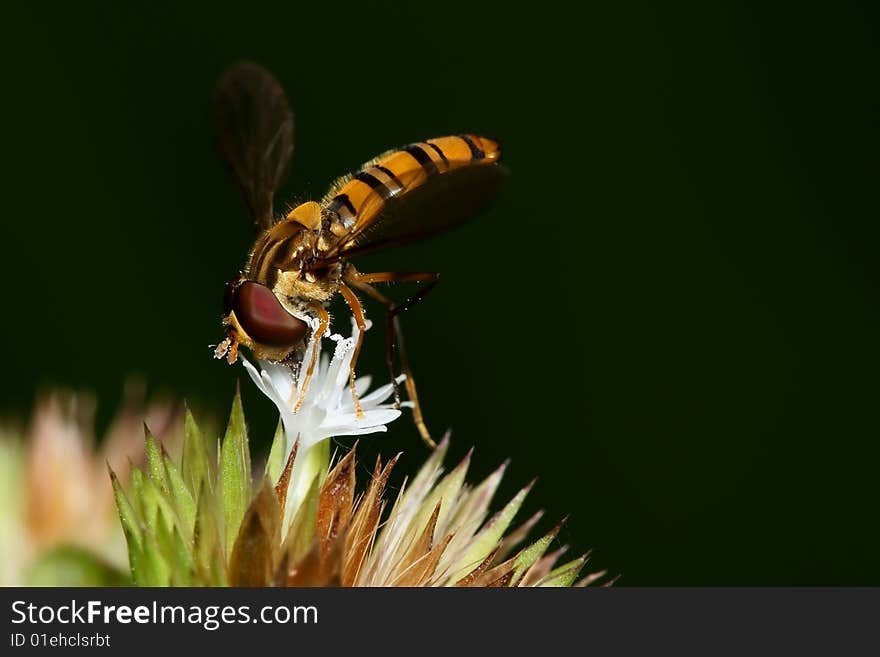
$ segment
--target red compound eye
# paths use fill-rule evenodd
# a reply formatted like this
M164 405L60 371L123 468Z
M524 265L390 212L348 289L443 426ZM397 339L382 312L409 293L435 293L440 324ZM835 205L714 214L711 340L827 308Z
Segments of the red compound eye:
M293 347L303 338L307 330L307 324L287 312L270 289L252 281L245 281L235 290L232 307L239 324L254 341L270 347Z

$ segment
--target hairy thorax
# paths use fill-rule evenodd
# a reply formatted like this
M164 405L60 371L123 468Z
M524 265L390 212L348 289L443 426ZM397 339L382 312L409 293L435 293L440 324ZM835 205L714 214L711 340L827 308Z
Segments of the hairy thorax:
M339 288L342 270L341 265L335 263L325 270L314 271L312 264L317 255L321 229L319 225L314 229L294 220L281 221L261 235L254 246L244 276L271 289L279 300L291 314L304 319L308 316L314 317L315 304L322 304L330 299Z
M277 296L289 299L293 303L300 302L326 302L338 291L341 280L342 272L342 265L337 263L327 270L318 275L305 271L300 267L279 272L273 290Z

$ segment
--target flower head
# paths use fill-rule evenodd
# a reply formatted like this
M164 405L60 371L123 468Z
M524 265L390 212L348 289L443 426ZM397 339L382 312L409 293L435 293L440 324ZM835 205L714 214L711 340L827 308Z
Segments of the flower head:
M506 468L502 465L477 485L467 483L470 455L447 473L442 472L449 439L444 439L410 482L405 482L393 500L387 496L387 483L400 455L385 463L378 460L366 485L358 489L355 447L331 467L328 437L382 432L401 412L385 402L393 392L390 384L368 394L369 378L356 381L364 416L357 415L347 382L356 333L349 339L331 335L335 348L331 359L314 354L318 366L307 389L291 369L266 362L245 365L253 381L278 407L281 420L264 471L253 473L241 401L237 396L218 455L214 455L191 416L187 416L181 462L176 463L150 435L147 439L147 468L133 472L131 491L126 491L114 477L116 500L128 545L133 578L138 585L325 586L568 586L575 582L587 559L586 554L557 566L565 547L552 548L561 523L530 544L525 538L542 515L538 512L510 531L531 485L527 486L492 515L492 501ZM602 573L579 580L586 585ZM307 352L303 363L309 363L313 352Z
M260 370L242 357L242 361L253 382L278 408L284 432L283 448L274 450L280 464L286 462L295 447L297 454L285 494L288 512L283 520L286 528L315 477L327 470L329 454L328 450L312 451L318 444L331 437L361 435L387 431L387 424L401 416L401 411L386 402L393 392L393 386L389 383L369 393L370 376L359 377L355 382L355 390L359 398L362 414L358 415L349 385L350 367L358 337L358 327L353 323L351 338L332 333L328 339L336 344L331 360L321 353L323 340L310 341L302 362L304 366L314 360L318 363L309 382L302 371L296 372L288 366L264 360L258 361ZM318 329L316 320L311 330Z
M557 560L566 550L565 546L548 551L564 521L559 523L540 539L516 550L543 513L536 513L511 532L507 533L532 486L528 485L492 516L489 507L506 468L505 463L477 485L468 485L466 478L471 454L445 475L442 464L450 442L445 437L411 481L402 487L385 520L381 522L384 488L398 457L384 466L378 461L366 491L360 498L355 498L355 451L350 452L329 472L318 499L318 542L307 554L299 555L298 566L287 573L288 585L399 586L568 586L575 582L587 559L586 554L557 566ZM579 580L584 586L605 575L597 572Z
M180 442L182 405L172 400L155 400L147 405L144 387L132 381L124 389L123 404L102 440L96 440L94 433L95 400L89 395L57 391L40 397L35 404L29 429L25 433L8 426L0 428L0 487L0 553L4 557L0 566L0 585L89 585L126 582L126 542L119 528L111 487L107 486L106 463L112 464L126 483L129 478L129 464L141 464L143 456L143 428L146 421L172 450Z
M349 387L349 370L359 331L355 324L352 336L347 338L335 333L328 338L336 344L332 360L321 353L322 341L310 342L303 359L305 365L315 358L319 363L304 393L305 375L298 376L289 366L264 360L258 361L259 369L242 357L242 361L253 382L278 408L286 437L285 458L297 441L301 454L328 437L360 435L387 431L386 425L400 416L401 412L390 404L383 403L392 395L393 386L389 383L366 395L371 381L369 376L359 377L354 384L364 414L358 416Z

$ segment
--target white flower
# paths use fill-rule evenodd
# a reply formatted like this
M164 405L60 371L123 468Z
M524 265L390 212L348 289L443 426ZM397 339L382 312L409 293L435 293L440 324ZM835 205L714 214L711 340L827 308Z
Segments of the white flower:
M338 334L330 335L328 339L336 343L332 359L321 353L322 340L318 342L317 364L298 410L294 411L301 396L308 366L312 362L314 343L310 339L298 377L289 366L259 359L259 370L245 358L241 359L250 377L261 391L274 402L279 411L285 434L285 462L295 443L297 452L289 487L286 518L289 520L320 468L309 455L313 447L330 437L360 435L387 431L386 425L400 416L402 412L391 403L385 403L394 391L391 382L367 394L371 379L368 375L356 378L355 385L363 415L358 417L350 387L350 366L358 336L358 328L353 325L351 338L344 338ZM319 322L315 319L311 330L316 330ZM405 378L402 374L396 381L401 383Z

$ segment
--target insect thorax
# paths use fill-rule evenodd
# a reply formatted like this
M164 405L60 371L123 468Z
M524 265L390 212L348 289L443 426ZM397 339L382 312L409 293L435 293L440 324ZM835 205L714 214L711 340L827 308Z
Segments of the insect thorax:
M339 290L342 268L340 264L336 264L329 269L315 273L301 268L279 271L272 288L278 297L285 297L293 304L306 306L315 302L322 303L329 300Z
M254 244L245 273L247 278L262 283L270 288L274 286L280 272L293 271L299 272L303 268L303 264L314 251L315 236L313 232L294 222L282 221L263 233Z

